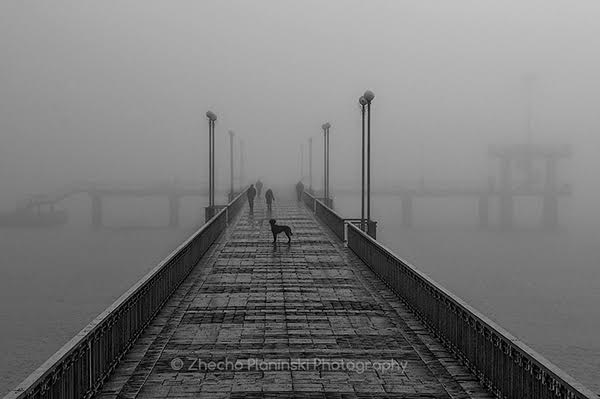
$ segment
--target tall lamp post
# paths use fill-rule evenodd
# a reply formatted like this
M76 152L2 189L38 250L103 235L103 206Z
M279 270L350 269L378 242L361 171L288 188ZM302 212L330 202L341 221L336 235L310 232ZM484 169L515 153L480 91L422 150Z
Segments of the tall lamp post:
M367 157L366 161L367 165L366 170L367 177L366 204L366 209L367 229L367 233L370 233L368 226L370 224L371 218L370 213L371 209L370 202L371 193L370 186L371 174L370 170L371 164L370 154L371 142L371 103L375 96L373 92L367 89L363 95L363 96L367 103L366 105L367 121Z
M312 185L313 181L312 176L312 138L311 136L308 140L309 144L309 150L308 148L309 154L309 191L312 195L313 192L313 188Z
M215 164L214 160L215 156L214 151L214 133L215 123L218 117L211 110L206 113L209 123L209 205L211 217L214 209L214 198L215 180L214 176L215 170Z
M239 164L240 162L239 168L240 168L239 172L240 188L240 192L243 188L244 190L245 178L244 170L245 166L245 144L243 140L240 140L240 159Z
M361 230L365 232L365 113L366 109L367 101L362 95L359 99L359 103L361 107L362 123L362 136L361 157L362 161L361 162Z
M324 124L323 123L322 127L324 134L324 197L326 202L328 206L330 206L329 199L330 194L329 191L329 130L332 125L328 122Z
M331 123L327 122L320 126L323 130L323 195L328 206L332 206L329 202L329 128L331 127Z
M301 142L300 147L300 179L301 181L304 177L304 146Z
M233 201L234 195L234 162L233 158L234 154L234 146L233 142L235 133L231 130L228 131L230 138L230 183L229 202Z

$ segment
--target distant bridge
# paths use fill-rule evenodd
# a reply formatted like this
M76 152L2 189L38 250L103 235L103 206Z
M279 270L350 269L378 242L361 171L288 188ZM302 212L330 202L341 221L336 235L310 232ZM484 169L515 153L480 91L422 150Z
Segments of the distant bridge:
M442 181L425 183L424 178L415 183L403 183L374 192L397 195L401 197L401 219L404 226L409 227L413 226L413 204L416 198L477 198L479 227L486 228L490 226L490 199L494 198L498 200L499 226L503 229L512 229L514 225L515 197L533 197L539 199L542 204L541 226L546 229L558 229L558 198L572 194L571 185L558 182L558 161L571 157L571 149L568 145L550 146L524 144L507 146L489 146L488 155L498 162L497 172L491 176L483 184L470 181ZM515 174L519 175L520 179L515 179ZM345 190L337 188L338 193Z
M91 224L93 228L101 228L103 219L103 200L108 197L146 197L155 196L168 198L169 204L169 226L174 227L179 224L180 201L182 197L191 196L203 196L208 195L208 189L202 188L207 185L202 182L194 182L168 181L166 182L154 182L137 184L123 183L78 182L61 188L54 192L29 196L26 200L25 208L30 209L48 206L52 211L55 205L69 197L79 194L89 194L91 201Z
M469 182L439 182L423 184L409 184L372 190L374 193L388 195L398 196L400 201L401 215L401 222L404 227L412 227L414 223L414 202L418 199L433 198L452 198L473 199L477 201L477 215L479 222L479 227L486 228L490 226L490 200L497 200L499 204L499 224L502 228L511 229L514 225L514 200L519 197L531 197L540 199L543 207L541 226L548 229L556 229L558 225L558 198L572 195L572 187L568 184L556 185L551 188L537 185L517 185L503 189L493 184L486 185ZM347 188L336 188L336 194L360 194L359 190Z

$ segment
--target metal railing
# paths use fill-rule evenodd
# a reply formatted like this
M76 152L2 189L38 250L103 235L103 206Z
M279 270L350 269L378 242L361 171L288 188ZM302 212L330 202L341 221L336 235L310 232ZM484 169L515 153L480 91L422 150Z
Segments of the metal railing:
M360 226L361 219L357 218L344 218L332 209L333 200L329 199L330 206L322 199L316 197L305 191L302 196L303 201L308 208L309 208L343 241L346 242L346 224L352 224ZM368 221L364 220L368 229L368 234L376 239L377 222L372 220Z
M376 240L377 239L376 235L377 229L377 222L373 220L364 220L366 231L366 233L374 239ZM359 218L344 218L345 222L351 224L355 225L356 227L360 228L361 224L361 219Z
M226 228L228 221L232 220L243 205L244 190L236 199L218 213L110 306L28 377L16 388L9 392L5 399L28 398L89 398L98 390L142 332L211 246Z
M232 221L239 212L243 206L247 199L246 192L247 194L247 188L243 190L228 204L227 209L228 218L228 223L231 223Z
M303 201L307 207L311 209L314 213L315 209L315 204L316 198L312 195L306 191L305 190L302 194L302 197Z
M325 205L322 201L315 199L315 215L319 218L343 241L345 241L345 222L344 218L330 208Z
M348 247L362 259L413 311L428 327L448 349L452 351L481 382L489 390L499 398L572 398L599 399L596 395L584 387L557 367L453 294L400 258L352 224L348 224L347 231Z

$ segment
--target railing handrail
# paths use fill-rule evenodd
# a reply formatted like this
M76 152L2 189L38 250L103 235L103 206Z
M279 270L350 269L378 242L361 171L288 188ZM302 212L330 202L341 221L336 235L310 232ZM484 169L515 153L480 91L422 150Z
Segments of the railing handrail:
M520 353L520 355L530 360L555 378L571 388L584 398L597 399L598 396L565 372L514 336L460 298L408 262L398 256L392 251L382 244L349 222L346 227L351 229L372 245L380 249L388 256L394 259L405 267L418 278L427 285L441 294L446 299L478 321L484 326L494 332L500 337L509 345Z
M327 211L335 216L340 219L344 221L346 221L346 219L334 210L326 205L326 204L319 199L316 199L315 197L315 202L316 202L323 206Z
M307 191L303 191L303 194L307 196L313 200L314 201L318 200L316 199L318 198L314 196L314 195Z
M346 218L344 217L339 213L333 209L327 206L323 201L311 194L307 191L304 191L304 194L311 198L314 201L320 203L323 207L327 209L328 212L332 213L332 214L340 219L344 220L345 223L350 222L362 221L361 220L363 219L357 218Z
M157 274L161 272L164 268L182 254L187 247L197 238L210 228L221 217L227 212L229 207L245 193L245 188L233 201L229 203L204 224L193 233L175 249L117 299L96 317L27 377L15 388L10 390L4 399L18 398L24 393L34 388L38 382L42 381L57 370L55 369L60 366L62 361L71 355L91 336L96 333L98 329L102 328L105 321L110 319L114 314L118 312L150 283Z
M246 195L246 194L248 187L246 187L235 197L234 198L228 205L229 206L234 203L243 196Z

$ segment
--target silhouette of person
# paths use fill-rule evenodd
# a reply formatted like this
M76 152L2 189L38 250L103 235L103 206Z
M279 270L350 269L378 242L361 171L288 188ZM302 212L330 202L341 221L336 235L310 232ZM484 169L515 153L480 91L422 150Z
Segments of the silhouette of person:
M268 189L265 193L265 199L267 203L267 207L268 211L271 211L272 209L272 203L275 199L273 193L271 189Z
M256 183L256 187L257 193L258 198L260 198L262 189L263 188L263 184L259 178Z
M304 185L301 180L296 185L297 200L300 202L301 200L302 202L302 195L304 191Z
M247 196L250 209L251 212L253 212L254 203L254 199L256 195L256 190L253 184L252 183L247 192Z

